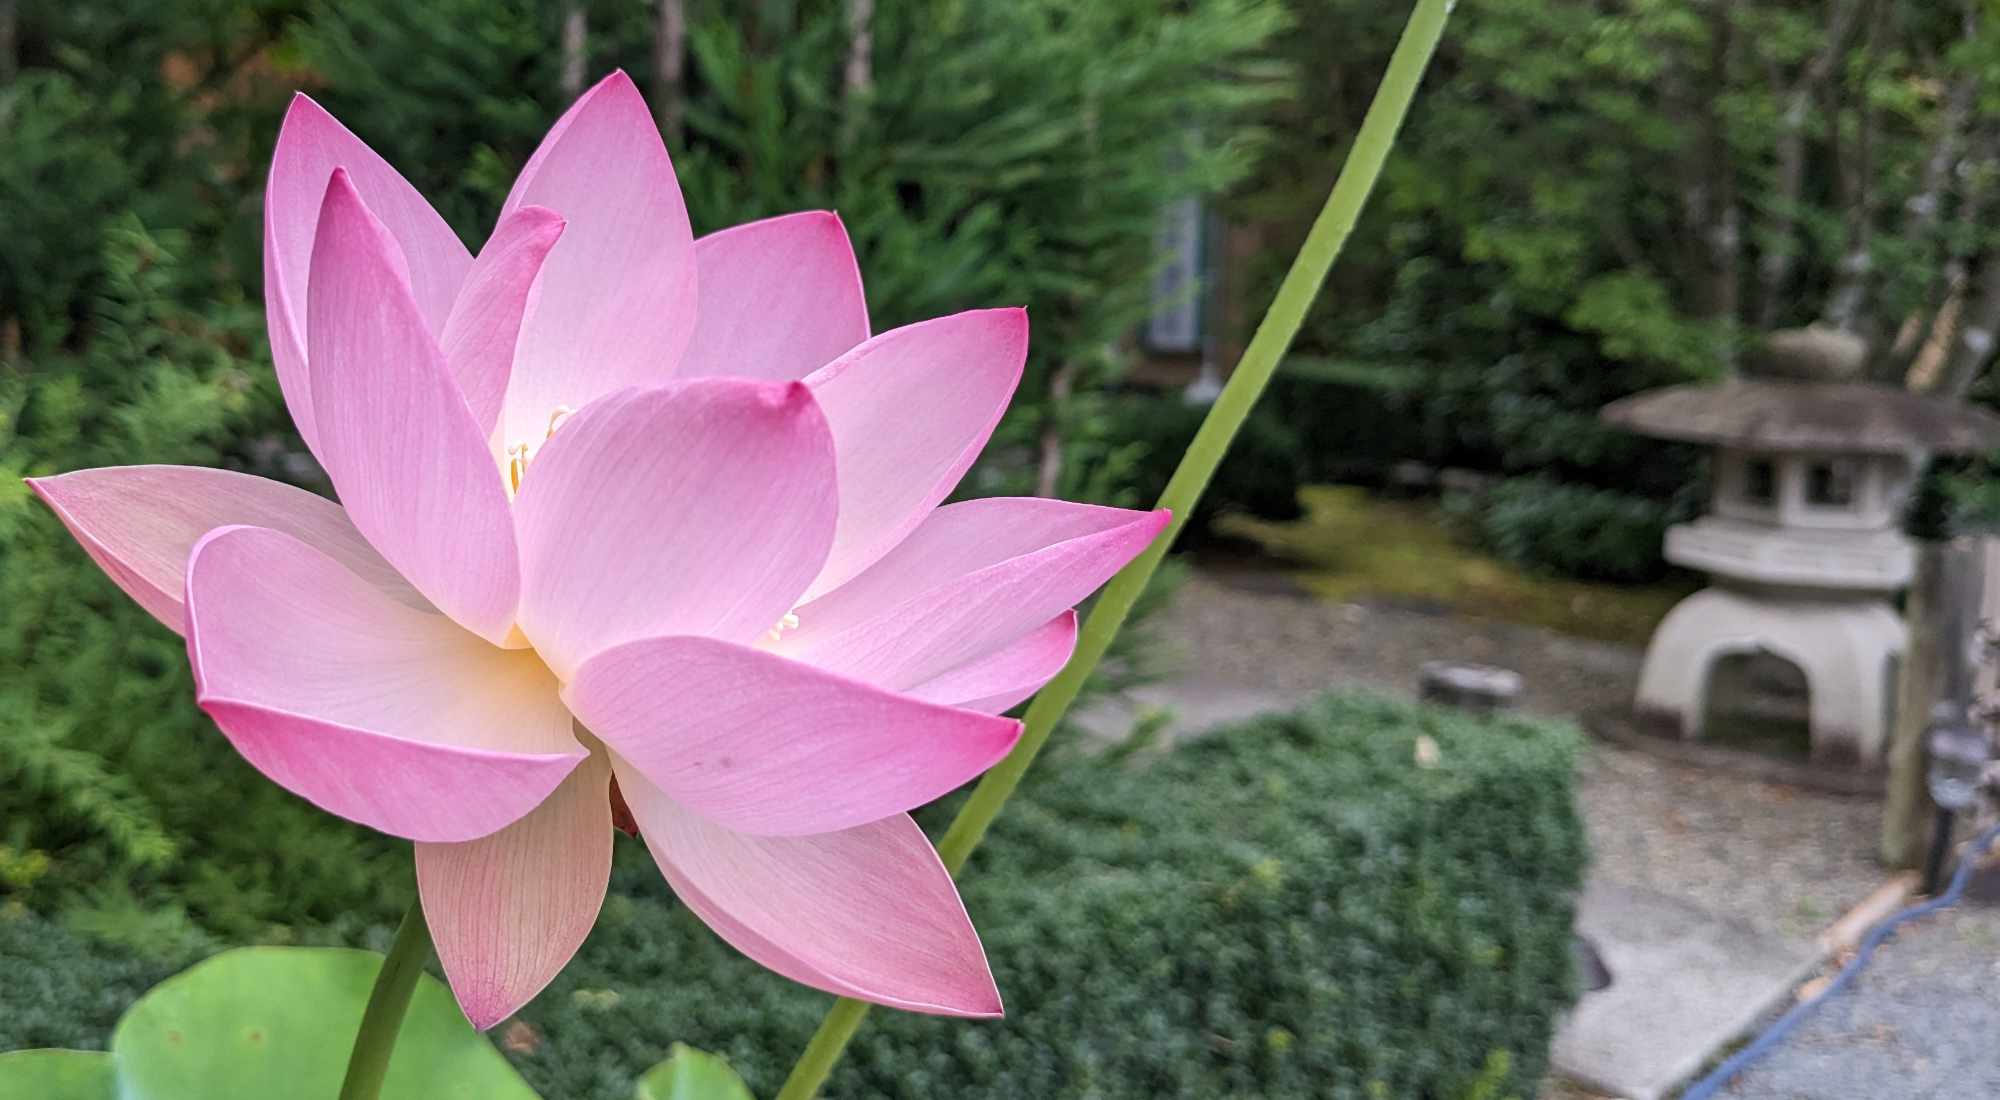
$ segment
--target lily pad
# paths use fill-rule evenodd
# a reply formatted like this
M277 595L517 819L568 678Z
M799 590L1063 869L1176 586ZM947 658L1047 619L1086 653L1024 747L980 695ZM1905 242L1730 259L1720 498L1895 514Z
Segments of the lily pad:
M0 1100L49 1097L53 1100L208 1100L223 1097L250 1099L337 1096L361 1014L382 958L373 952L314 948L245 948L219 954L161 983L129 1008L115 1028L109 1055L67 1051L34 1051L0 1058ZM419 980L389 1065L381 1100L533 1100L535 1095L495 1048L467 1023L444 986L427 975Z
M117 1088L112 1056L106 1052L53 1049L44 1049L0 1054L0 1100L116 1100Z
M651 1068L638 1082L634 1100L754 1100L751 1093L725 1059L676 1042L668 1059Z

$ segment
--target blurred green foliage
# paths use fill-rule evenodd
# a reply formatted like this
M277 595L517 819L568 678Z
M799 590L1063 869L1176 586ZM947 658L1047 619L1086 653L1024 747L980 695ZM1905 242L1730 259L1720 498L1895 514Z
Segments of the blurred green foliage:
M271 923L323 921L397 897L409 878L406 857L392 856L388 841L328 817L256 776L194 707L184 646L105 578L20 479L76 467L143 461L246 467L283 421L272 375L262 353L261 310L236 297L195 312L177 300L188 248L185 234L149 234L129 213L107 224L88 343L79 351L49 353L31 369L0 366L0 669L0 798L0 893L35 900L70 899L95 912L100 932L148 938L188 921L232 935L272 936Z
M133 215L151 231L184 238L199 261L180 265L175 286L164 290L189 307L235 292L256 279L262 170L283 101L270 82L267 55L286 6L269 0L184 0L155 4L77 4L54 0L13 0L10 55L1 59L0 98L0 205L8 231L0 236L0 360L13 366L88 342L95 300L112 276L105 245L115 227Z
M69 911L72 923L118 939L149 943L194 929L269 942L345 914L367 920L408 895L408 861L380 838L324 816L255 776L193 707L182 645L112 587L18 479L82 467L151 461L225 465L320 485L285 419L265 351L257 288L263 170L290 92L313 93L402 170L470 242L480 240L517 170L563 107L558 4L387 1L187 0L138 6L18 0L0 80L0 418L0 780L0 895ZM1077 381L1076 407L1090 407L1143 300L1156 209L1169 198L1242 178L1258 141L1245 115L1280 91L1282 70L1260 52L1284 20L1274 0L1127 0L1075 9L1053 1L1002 5L916 0L877 4L869 42L873 76L850 88L853 37L842 2L733 5L691 0L678 99L653 69L656 5L587 3L586 73L628 67L663 114L678 104L669 139L698 232L814 205L841 210L855 239L878 329L962 308L1024 302L1034 317L1032 376L968 492L1018 491L1033 481L1021 454L1056 409L1041 398L1049 364L1083 359L1104 368ZM1128 443L1081 431L1078 446L1112 458L1072 494L1141 505L1121 465ZM1127 678L1145 674L1145 647L1126 642L1116 667Z
M1252 411L1196 507L1184 539L1201 540L1215 517L1227 512L1244 511L1263 516L1288 516L1296 513L1295 493L1300 483L1317 475L1312 459L1317 454L1297 425L1296 409L1284 411L1290 388L1282 378L1275 381L1266 401ZM1100 452L1076 444L1096 436L1073 437L1071 476L1109 480L1128 486L1133 499L1157 500L1209 409L1174 394L1127 392L1107 395L1092 430L1109 444Z
M1028 374L973 485L980 494L1034 488L1028 451L1053 417L1084 459L1099 457L1101 389L1122 375L1132 354L1127 336L1148 307L1156 221L1164 204L1187 193L1216 193L1246 177L1266 136L1255 117L1288 88L1288 68L1264 50L1288 22L1276 0L967 3L962 0L904 0L873 5L863 86L849 74L856 44L843 3L723 4L690 0L678 139L669 139L697 234L801 208L837 209L855 241L877 331L970 306L1027 305L1033 328ZM410 176L468 239L477 239L562 101L555 82L556 5L462 1L427 7L391 0L357 0L320 9L289 38L304 68L325 84L322 101ZM662 115L676 96L654 74L655 6L588 4L587 71L626 67ZM1071 478L1064 495L1109 499L1125 486ZM1048 384L1065 367L1072 397L1050 398Z
M1595 421L1602 404L1644 388L1716 377L1750 361L1762 332L1814 322L1847 328L1868 342L1871 380L1961 394L1991 362L1991 341L1959 342L2000 322L2000 94L2000 12L1971 0L1912 5L1885 0L1613 0L1489 0L1459 7L1377 193L1285 369L1297 381L1322 380L1327 396L1278 405L1300 443L1290 464L1258 459L1261 470L1380 481L1398 460L1532 478L1489 506L1489 547L1555 571L1602 577L1658 572L1657 544L1637 567L1622 537L1604 559L1561 538L1522 537L1524 515L1553 533L1565 508L1624 519L1636 550L1646 507L1665 523L1701 476L1699 451L1632 437ZM1276 105L1265 124L1283 135L1230 207L1269 249L1238 292L1255 318L1353 134L1406 6L1355 0L1295 0L1295 24L1277 50L1301 68L1297 95ZM1556 485L1624 494L1625 501L1557 490ZM1282 483L1240 498L1283 499ZM1552 488L1539 504L1525 499L1535 484Z
M1531 476L1504 480L1487 493L1448 496L1445 505L1471 527L1477 540L1505 560L1530 568L1539 568L1582 579L1637 584L1660 580L1667 570L1660 551L1667 525L1693 519L1706 501L1706 483L1694 482L1667 503L1627 493Z
M1578 734L1569 726L1514 719L1487 720L1365 696L1344 696L1226 729L1165 754L1070 756L1035 773L974 860L964 890L1007 1003L1007 1019L976 1024L884 1011L858 1036L828 1095L1013 1100L1025 1097L1532 1097L1556 1020L1573 998L1569 937L1585 853L1571 785ZM729 950L675 902L640 847L621 842L611 899L579 958L502 1032L522 1071L545 1097L628 1097L638 1072L680 1040L727 1057L759 1095L770 1096L828 1000L767 973ZM154 973L28 917L0 923L0 959L31 974L58 970L99 980L49 983L32 1013L0 1012L0 1046L89 1042ZM1435 764L1420 764L1419 737L1435 747ZM941 828L950 806L923 816Z

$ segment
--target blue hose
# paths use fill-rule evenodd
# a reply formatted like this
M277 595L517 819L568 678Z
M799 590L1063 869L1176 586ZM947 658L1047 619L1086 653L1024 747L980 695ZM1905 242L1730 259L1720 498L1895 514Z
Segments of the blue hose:
M1901 925L1951 906L1962 897L1976 863L2000 835L2000 825L1994 825L1979 835L1958 863L1948 888L1940 895L1904 909L1873 927L1864 938L1856 954L1819 994L1792 1007L1759 1036L1679 1096L1681 1100L1709 1100L1741 1072L1775 1048L1801 1021L1843 989L1870 959L1877 946Z

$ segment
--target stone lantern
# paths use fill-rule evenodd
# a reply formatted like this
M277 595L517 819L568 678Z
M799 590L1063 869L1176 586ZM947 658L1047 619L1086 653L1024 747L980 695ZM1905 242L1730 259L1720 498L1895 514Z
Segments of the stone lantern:
M1710 575L1710 585L1677 604L1657 627L1646 652L1635 704L1638 715L1691 739L1703 736L1718 666L1726 657L1781 658L1803 675L1812 759L1817 763L1876 769L1883 761L1907 630L1891 601L1911 579L1915 552L1900 530L1901 514L1928 454L1982 452L2000 447L2000 418L1955 402L1861 382L1767 379L1676 386L1642 393L1607 405L1603 419L1643 435L1713 446L1713 499L1708 514L1667 531L1667 560Z

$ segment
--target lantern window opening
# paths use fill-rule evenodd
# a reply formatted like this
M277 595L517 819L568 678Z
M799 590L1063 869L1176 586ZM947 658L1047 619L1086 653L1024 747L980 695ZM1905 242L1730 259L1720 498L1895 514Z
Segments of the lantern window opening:
M1750 457L1743 462L1739 494L1745 503L1767 509L1775 507L1778 500L1778 471L1776 461L1768 457Z
M1853 458L1823 458L1808 462L1806 469L1805 502L1811 508L1852 509L1859 502L1859 465Z

